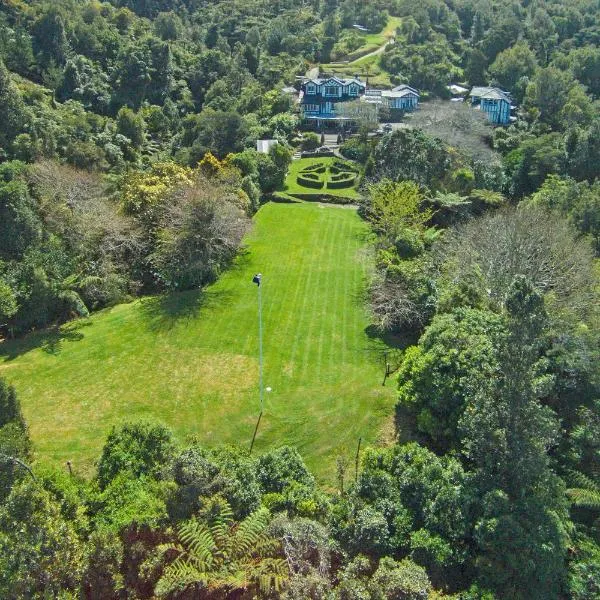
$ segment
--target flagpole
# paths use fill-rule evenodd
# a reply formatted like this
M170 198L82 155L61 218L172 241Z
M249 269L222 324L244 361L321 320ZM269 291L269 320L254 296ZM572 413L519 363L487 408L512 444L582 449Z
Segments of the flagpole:
M262 292L261 287L262 275L259 273L253 276L252 282L256 284L258 288L258 314L259 336L259 387L260 411L250 446L250 453L251 455L263 412L264 407L263 388L263 348L262 315Z

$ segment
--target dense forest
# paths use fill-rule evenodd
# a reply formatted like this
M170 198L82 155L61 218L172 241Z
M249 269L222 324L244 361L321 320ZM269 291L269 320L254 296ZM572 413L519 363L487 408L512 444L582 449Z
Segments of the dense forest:
M296 449L285 446L252 456L246 448L204 447L196 440L178 441L166 426L128 423L110 432L90 480L38 460L15 390L0 377L0 597L8 598L381 600L443 598L466 600L600 599L600 593L600 57L600 2L596 0L341 0L115 0L111 2L64 0L3 0L0 11L0 339L10 340L141 296L200 288L215 281L236 257L260 204L278 196L295 150L310 143L289 90L309 68L344 56L361 45L355 23L379 32L392 16L401 24L376 61L392 82L415 85L423 95L422 109L406 119L407 127L375 137L364 124L339 149L360 171L360 215L371 227L376 268L368 298L375 334L392 345L389 374L397 386L396 443L364 450L354 465L339 457L336 485L319 485ZM449 102L449 84L498 86L511 91L518 117L510 126L493 128L465 103ZM254 150L257 138L279 140L267 155Z

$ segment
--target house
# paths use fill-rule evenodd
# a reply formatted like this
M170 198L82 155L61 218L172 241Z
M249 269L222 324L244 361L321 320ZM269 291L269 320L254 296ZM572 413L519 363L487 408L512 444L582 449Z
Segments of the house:
M418 106L420 95L417 90L405 84L402 84L390 90L386 90L382 91L382 98L384 102L389 108L405 111L414 111Z
M492 87L473 87L470 93L471 104L486 113L489 121L494 124L502 125L507 124L511 121L511 101L510 94L498 88Z
M365 94L366 84L356 78L346 78L331 77L325 78L307 79L301 85L300 104L302 116L305 123L315 125L319 128L329 125L342 123L351 120L336 112L336 107L339 103L357 100Z

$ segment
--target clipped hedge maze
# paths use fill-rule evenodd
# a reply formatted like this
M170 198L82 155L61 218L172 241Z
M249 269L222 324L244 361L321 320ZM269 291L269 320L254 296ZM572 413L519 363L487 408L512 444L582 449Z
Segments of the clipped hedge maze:
M346 163L340 161L336 161L329 165L318 163L308 166L299 173L297 177L297 182L299 185L313 189L340 189L354 187L358 174L357 170L352 166Z

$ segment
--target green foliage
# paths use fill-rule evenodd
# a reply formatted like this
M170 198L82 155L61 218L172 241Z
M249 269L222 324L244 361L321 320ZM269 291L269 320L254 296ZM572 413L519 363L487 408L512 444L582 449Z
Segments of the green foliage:
M84 547L76 532L79 523L63 518L58 502L34 481L28 479L16 485L0 509L0 592L4 598L26 598L39 599L77 592L84 567Z
M507 332L498 349L498 377L481 384L472 403L467 407L461 423L465 456L475 471L474 485L479 502L479 514L475 527L475 538L479 551L478 568L482 582L495 591L509 592L515 598L543 598L557 595L566 577L564 566L567 544L567 525L563 486L551 469L547 451L557 436L557 422L553 410L539 403L539 397L543 392L543 381L540 377L539 354L540 339L547 324L543 300L524 277L516 277L509 290L505 302L505 321Z
M306 467L300 455L297 450L288 446L283 446L277 449L272 450L261 455L258 460L257 467L257 476L260 487L263 492L283 492L285 488L293 483L297 483L310 488L314 487L314 478Z
M439 140L428 136L419 130L401 129L395 131L390 135L384 136L374 150L373 155L374 160L373 175L376 180L387 179L394 181L410 180L422 185L426 185L433 188L439 185L439 181L445 177L450 166L450 157L444 144Z
M31 453L31 444L26 425L21 410L20 404L15 391L13 387L8 385L5 380L0 378L0 499L4 500L9 494L14 483L18 480L29 475L26 464L15 461L29 461Z
M475 308L456 308L452 312L436 316L419 341L419 345L407 349L399 370L399 410L406 410L415 416L418 429L428 435L437 448L446 449L456 446L459 440L457 426L467 404L482 383L492 377L497 368L495 349L503 329L499 318L492 313Z
M432 216L431 210L422 207L423 197L417 184L408 181L397 183L386 179L370 187L368 199L362 207L362 213L372 224L375 231L386 239L395 239L405 229L413 229L418 232L422 232Z
M284 559L276 557L277 543L268 535L267 530L270 516L265 508L252 513L240 523L234 522L232 510L226 502L215 498L212 504L206 507L203 518L184 522L178 528L179 545L172 547L178 554L173 562L167 566L156 588L157 595L162 598L177 590L187 590L199 593L203 590L213 590L217 593L232 594L249 588L253 593L279 591L287 578L288 567Z
M227 500L236 519L244 518L259 506L260 490L256 470L256 462L245 453L232 447L209 450L196 445L181 452L175 459L173 465L174 480L178 487L169 502L169 511L172 517L179 519L192 517L209 497L218 494Z
M135 478L144 475L158 479L173 455L174 445L171 432L165 426L146 423L132 423L124 425L119 428L113 428L106 441L98 465L98 479L101 489L105 489L119 474L129 475Z
M93 532L88 543L86 558L86 566L83 575L81 589L86 598L93 600L117 600L122 592L123 586L123 579L119 571L123 558L123 545L117 535L109 531L103 530Z

